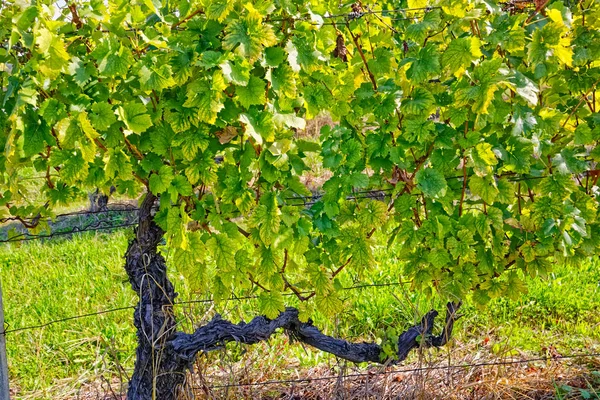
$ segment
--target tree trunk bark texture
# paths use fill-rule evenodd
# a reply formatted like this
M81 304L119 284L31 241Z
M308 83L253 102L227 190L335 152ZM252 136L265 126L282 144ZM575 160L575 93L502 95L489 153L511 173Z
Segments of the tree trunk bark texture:
M156 250L165 232L154 223L151 211L156 197L149 193L140 208L139 223L135 238L130 242L126 255L126 270L133 289L140 297L134 313L134 324L137 329L138 344L133 375L129 384L127 399L132 400L176 400L184 393L186 377L195 360L197 354L221 348L228 342L234 341L249 344L254 344L266 340L280 328L293 339L353 362L364 362L383 363L390 362L376 343L353 343L325 335L309 321L303 322L299 320L297 308L288 308L273 320L258 315L248 323L241 322L236 324L223 319L218 315L191 334L177 331L173 308L177 294L167 276L166 261ZM445 327L438 336L432 334L437 311L431 310L424 316L419 324L411 327L399 336L397 357L392 361L396 363L404 360L413 348L421 347L441 346L447 343L451 335L454 323L460 316L457 312L461 303L447 303Z
M139 220L136 236L130 243L126 255L126 269L132 289L140 296L134 314L134 324L137 330L138 340L134 370L129 386L127 398L131 400L165 400L176 399L183 385L189 364L182 358L172 352L168 343L173 339L176 329L176 322L172 309L176 294L173 286L167 277L165 260L156 250L165 232L153 222L152 207L156 198L149 193L140 207Z

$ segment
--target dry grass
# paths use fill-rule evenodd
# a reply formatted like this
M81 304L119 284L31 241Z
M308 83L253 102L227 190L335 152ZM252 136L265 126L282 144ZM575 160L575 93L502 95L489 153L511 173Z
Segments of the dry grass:
M237 362L216 365L214 357L202 357L198 362L188 388L189 392L187 398L202 400L247 399L331 400L396 399L417 399L421 400L440 399L547 399L600 398L600 377L592 373L600 368L600 358L580 358L499 365L494 365L453 368L443 368L450 365L493 363L507 363L534 357L523 355L516 357L497 357L489 353L477 352L470 354L465 353L461 359L444 357L434 356L432 351L423 351L421 359L397 367L371 366L363 369L343 362L311 368L302 368L293 360L285 360L286 368L282 369L282 363L256 366L256 351ZM72 392L56 398L88 400L126 399L118 390L126 387L117 381L98 380L84 385L77 393ZM395 372L393 371L429 368L423 371ZM468 345L451 351L460 352L468 350ZM560 388L566 385L571 389L570 394ZM580 388L592 396L582 396ZM435 359L427 360L430 355Z
M310 170L304 172L300 178L301 181L311 192L316 193L320 192L323 185L327 180L331 178L332 174L328 169L322 167L322 160L320 154L315 153L307 154L306 162ZM323 126L328 126L333 127L335 124L328 114L323 114L313 119L306 122L306 128L303 130L296 133L297 138L309 141L316 141L320 135L320 131Z
M301 139L315 139L319 137L321 128L326 125L332 127L335 125L331 117L325 111L322 114L318 116L311 120L307 120L305 129L297 132L296 136Z
M243 359L225 369L219 370L200 361L191 385L196 399L298 399L317 400L341 399L348 400L371 399L555 399L559 394L564 384L572 389L571 393L560 398L580 398L580 387L600 399L600 377L593 373L600 368L600 358L585 358L561 359L508 364L526 359L542 357L523 354L510 357L500 357L472 346L462 345L445 351L425 350L412 362L395 367L370 366L365 369L334 359L335 365L323 365L313 368L300 368L296 362L290 362L286 365L255 365L256 360ZM447 368L448 365L467 365L480 364L470 367ZM481 365L481 364L505 363L505 365ZM427 368L421 371L413 370Z
M440 349L422 349L412 354L409 361L397 366L355 365L326 354L317 367L302 366L299 358L290 355L290 347L301 345L291 344L286 340L275 340L250 347L239 346L243 353L236 355L236 347L200 355L186 387L187 395L182 399L211 400L256 399L269 400L358 400L417 399L421 400L440 399L569 399L582 398L600 399L600 357L553 358L562 356L551 349L546 354L547 359L543 356L519 352L514 349L505 349L500 356L492 351L492 347L479 342L463 343L451 342L448 347ZM88 400L125 399L126 382L118 380L110 382L103 377L82 385L77 392L54 393L51 399ZM600 347L586 349L589 354L600 352ZM320 354L317 350L305 348L306 353Z

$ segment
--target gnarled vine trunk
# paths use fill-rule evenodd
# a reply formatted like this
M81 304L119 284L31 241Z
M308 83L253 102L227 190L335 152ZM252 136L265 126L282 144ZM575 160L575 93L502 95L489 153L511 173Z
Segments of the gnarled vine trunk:
M130 242L126 255L126 270L132 287L140 297L134 313L134 323L137 330L138 345L134 370L129 386L127 396L128 400L175 400L182 394L187 374L199 352L214 350L231 341L252 344L267 340L277 329L282 328L292 338L352 362L366 362L383 363L387 361L380 346L374 343L352 343L323 334L310 321L306 323L299 321L297 309L288 308L272 321L260 315L248 323L241 322L236 325L217 316L191 334L177 331L173 305L177 295L172 284L168 279L166 261L156 250L165 232L154 223L151 211L156 197L149 193L140 208L139 223L135 238ZM412 349L421 346L442 346L449 340L455 320L460 316L456 313L461 303L448 303L445 327L440 335L432 335L434 320L438 314L436 310L429 311L418 324L410 328L399 336L397 362L404 360Z
M176 321L173 314L173 305L176 295L174 288L167 276L167 268L165 260L156 250L165 232L153 221L152 208L156 197L149 193L140 207L139 222L135 238L130 242L126 255L126 270L133 289L140 297L134 313L134 324L137 329L137 337L138 341L134 371L129 385L127 398L131 400L162 399L177 399L177 392L184 382L188 364L167 345L173 340L176 330Z

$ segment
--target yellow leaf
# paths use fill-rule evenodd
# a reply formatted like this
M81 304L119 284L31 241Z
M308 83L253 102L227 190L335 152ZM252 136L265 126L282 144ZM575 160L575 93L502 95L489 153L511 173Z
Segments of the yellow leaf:
M570 40L567 38L561 38L560 43L554 50L554 54L559 58L559 60L568 66L572 66L573 56L573 51L570 45Z
M546 11L549 18L553 21L558 23L563 26L564 26L564 22L560 10L556 9L547 9Z
M428 6L428 1L426 0L408 0L408 8L423 8Z
M471 38L471 54L475 57L481 57L482 53L480 49L481 43L480 39L478 37L474 36L472 37Z

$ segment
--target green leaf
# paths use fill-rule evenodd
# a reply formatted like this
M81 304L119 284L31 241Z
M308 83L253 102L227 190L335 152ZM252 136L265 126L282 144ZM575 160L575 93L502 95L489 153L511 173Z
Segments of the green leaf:
M204 267L200 264L205 261L205 257L207 250L199 232L188 232L188 245L186 249L178 248L174 251L173 260L179 271L203 271Z
M359 211L357 216L358 220L366 229L370 229L373 227L382 225L387 219L387 206L384 202L373 200L371 200L364 203Z
M486 290L482 290L478 289L474 291L472 296L473 300L477 305L481 306L485 306L490 302L491 298Z
M197 117L200 122L204 122L210 124L214 124L218 113L225 107L222 101L223 91L227 86L221 72L218 70L212 74L212 81L207 79L199 79L195 80L188 85L186 93L187 100L183 103L183 107L197 107Z
M514 184L505 179L500 179L497 181L498 195L496 201L501 203L510 204L512 203L515 196L515 191Z
M87 67L82 60L77 57L73 57L71 61L68 66L68 72L72 75L74 80L76 84L82 87L88 83L91 78L91 73L92 69Z
M254 224L259 227L259 234L262 241L266 246L270 245L275 239L280 227L281 219L281 211L278 207L276 198L273 194L269 194L262 197L260 205L255 210L253 217Z
M117 121L115 113L112 109L111 105L105 102L99 103L94 103L91 108L91 113L89 114L89 118L92 124L97 130L102 131L106 131L111 125Z
M447 188L447 184L443 174L436 170L431 168L426 168L424 169L420 169L415 176L415 180L419 189L428 197L433 198L438 198L444 196Z
M406 139L411 142L423 143L429 141L435 131L435 126L433 122L429 120L413 119L408 119L404 124L404 134L406 135Z
M193 160L199 152L203 152L206 151L209 145L208 132L208 127L202 126L196 131L190 131L178 134L175 138L172 139L166 135L164 146L161 146L166 150L170 146L179 146L185 159L189 161Z
M178 175L172 180L171 184L181 196L191 196L193 193L192 185L190 183L185 177L181 175Z
M439 54L435 46L430 44L420 50L417 58L412 62L410 67L406 72L407 77L412 81L419 83L425 81L428 77L436 75L441 72L441 68L439 58Z
M153 125L150 117L147 113L147 109L143 104L137 103L128 103L123 106L118 108L118 114L121 121L125 123L127 129L135 133L140 134L144 132Z
M343 304L341 300L336 292L329 292L325 294L317 294L315 298L316 308L325 315L331 317L338 314L343 308Z
M94 128L91 123L86 112L82 112L77 115L77 120L81 129L87 138L91 140L98 138L100 135Z
M485 175L491 171L491 167L498 163L496 156L492 148L492 145L488 143L478 143L470 152L472 161L474 166L475 172L481 175Z
M283 64L277 68L273 69L271 73L271 83L274 90L282 96L287 97L291 99L295 99L297 95L296 84L296 74L288 64Z
M519 71L515 71L515 75L516 93L524 99L527 100L530 105L535 106L538 104L538 96L539 90L533 81Z
M445 51L442 56L442 65L450 70L451 73L454 73L470 66L473 61L482 56L482 54L479 48L480 44L478 37L466 37L464 38L459 38L452 40Z
M218 267L224 270L234 270L236 266L235 255L236 247L232 240L226 234L217 234L212 236L207 242L206 245L210 252Z
M180 209L176 207L170 207L167 212L166 227L162 227L167 231L168 243L175 248L187 249L188 242L183 219L180 213Z
M143 66L140 70L140 79L142 90L149 92L153 90L159 92L176 84L174 80L173 81L171 67L168 65L164 64L159 66L149 66L151 67Z
M107 38L105 39L101 39L91 55L96 58L98 65L98 70L101 75L113 78L120 76L125 76L129 71L130 66L133 62L133 58L130 51L126 47L121 45L115 38Z
M430 251L427 256L427 260L436 268L441 268L448 264L451 260L448 252L444 249L437 248Z
M35 118L32 116L25 119L24 136L24 141L23 148L24 152L27 157L43 151L46 139L50 133L50 128L43 120Z
M369 179L368 175L358 172L351 174L347 176L347 182L351 187L356 188L365 188L367 187L369 183Z
M265 83L262 79L252 76L248 82L247 86L240 86L236 88L236 99L240 104L246 108L248 108L252 105L261 105L265 103Z
M487 204L493 204L495 200L499 193L499 191L492 175L488 175L484 177L474 175L469 178L469 187L472 193L477 196L481 197Z
M131 175L131 167L128 156L120 149L109 149L107 156L109 160L106 162L105 169L106 178L111 179L117 177L124 180L129 179Z
M263 112L257 113L252 112L248 113L244 113L240 114L239 119L243 124L246 124L246 131L260 146L265 141L270 142L275 139L274 132L275 134L275 129L271 114L267 112Z
M236 19L229 23L225 29L226 35L223 41L223 47L228 50L233 50L238 54L249 59L252 62L259 58L264 47L270 47L276 43L276 38L274 32L268 24L263 22L263 17L251 5L248 14L243 18Z
M70 155L65 160L60 172L62 177L66 183L71 185L83 180L87 177L88 171L89 166L83 158L80 152Z
M259 308L260 312L270 319L274 319L278 317L281 312L285 311L285 305L283 297L281 292L275 291L268 292L262 292L259 296Z
M235 62L228 61L220 65L221 69L226 80L240 86L245 86L248 84L250 77L250 71L253 67L244 59L240 59Z
M391 61L393 58L393 54L388 50L382 47L380 47L374 50L372 59L368 60L369 69L375 74L385 74L390 72L392 66Z
M525 244L521 246L520 251L523 258L527 263L533 262L535 260L536 256L534 249L531 245L530 243L525 243Z
M426 114L433 110L433 107L435 100L432 94L426 89L419 87L413 91L410 98L402 101L401 107L404 112L408 114Z
M523 293L527 293L527 287L526 285L519 276L516 271L509 272L507 277L506 294L510 299L517 301Z
M268 66L273 67L277 67L281 65L285 60L286 56L284 49L280 47L271 47L266 49L265 50L265 60Z
M41 114L48 125L53 125L57 122L67 117L66 106L57 100L53 98L48 98L41 104L40 109Z
M15 23L15 25L19 30L24 31L31 27L39 13L37 5L33 5L26 8L25 9L21 8L22 12L20 14L16 14L13 20Z
M56 75L51 71L59 71L68 65L68 61L70 57L68 53L64 42L61 37L56 35L46 28L37 29L36 42L39 48L39 52L44 55L45 59L39 66L41 72L45 73L51 76Z
M164 192L168 190L174 178L172 168L165 165L160 168L159 172L151 175L149 180L149 184L151 192L155 194L159 194Z
M503 282L498 279L492 279L482 282L481 287L486 293L489 297L494 298L500 297L500 296L505 290L505 286L504 282Z
M225 0L217 0L209 2L207 9L206 10L206 14L207 18L211 19L215 19L219 21L219 22L223 22L234 8L236 3L235 1Z

